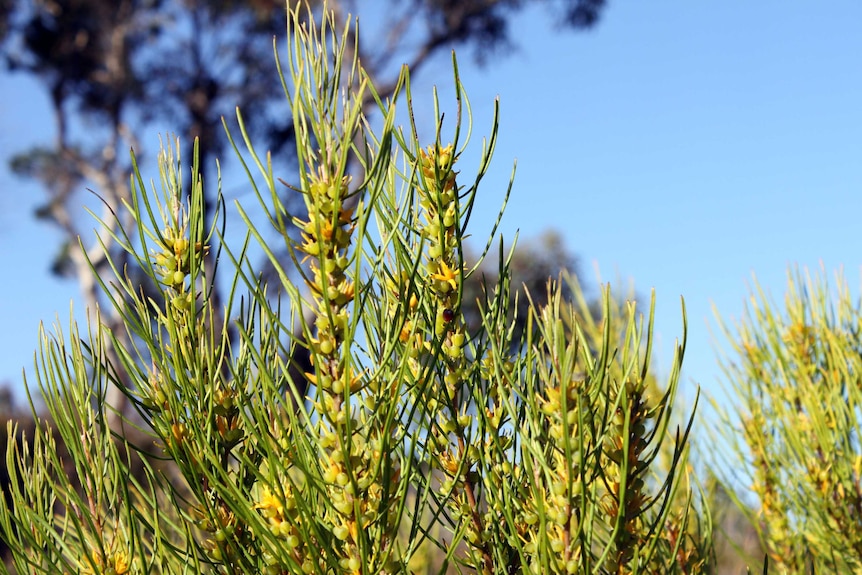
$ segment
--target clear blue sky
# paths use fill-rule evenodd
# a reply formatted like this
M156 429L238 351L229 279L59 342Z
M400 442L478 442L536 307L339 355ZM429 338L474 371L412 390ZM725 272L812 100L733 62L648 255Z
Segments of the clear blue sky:
M597 29L586 34L555 33L543 10L534 10L514 25L521 50L481 70L462 56L462 77L474 107L477 137L489 123L493 98L501 97L501 137L473 232L479 237L487 230L506 185L513 160L519 161L516 184L502 230L510 238L518 228L528 238L551 226L559 230L589 273L598 264L604 280L631 279L641 294L657 289L659 342L656 359L660 368L669 366L673 341L681 333L679 296L686 298L690 330L685 368L686 396L691 397L696 383L715 393L719 379L710 332L713 302L725 316L739 316L753 272L778 300L783 295L787 266L795 263L831 273L842 266L858 294L862 197L862 3L847 0L826 3L762 1L687 2L613 0ZM51 128L45 96L22 78L1 77L0 152L0 266L5 280L0 285L0 380L20 382L22 365L31 368L39 321L67 320L70 300L78 295L76 283L56 281L47 271L59 235L31 217L41 198L38 187L14 178L4 167L10 153L27 145L49 141ZM423 70L419 84L430 100L430 85L450 81L445 57ZM155 133L138 137L147 142L157 142Z

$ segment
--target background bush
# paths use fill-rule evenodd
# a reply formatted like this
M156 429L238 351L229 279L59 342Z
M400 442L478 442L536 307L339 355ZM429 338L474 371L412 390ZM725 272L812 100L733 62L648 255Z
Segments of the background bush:
M848 284L840 274L832 290L824 276L793 271L789 274L788 291L779 305L755 283L745 315L735 324L723 326L733 352L722 362L738 418L724 412L727 443L735 457L721 461L721 469L737 471L727 476L728 486L750 486L758 500L752 509L750 500L741 502L749 512L776 572L794 573L823 572L860 573L862 552L862 453L860 449L860 375L862 371L861 339L862 319L859 302L852 297Z

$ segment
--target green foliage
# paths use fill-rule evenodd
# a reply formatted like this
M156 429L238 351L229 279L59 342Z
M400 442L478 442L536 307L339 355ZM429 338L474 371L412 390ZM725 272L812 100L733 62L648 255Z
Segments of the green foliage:
M204 186L195 157L186 191L178 145L161 152L159 185L149 191L135 166L133 215L138 235L113 237L159 288L147 293L120 268L102 286L132 338L123 338L94 321L87 334L44 334L35 376L56 431L40 424L32 444L11 442L6 457L12 479L9 502L0 504L0 531L19 573L412 573L457 571L483 573L693 573L707 570L710 518L696 508L685 462L691 419L675 432L672 411L685 343L677 346L664 392L650 371L653 307L647 321L604 291L599 321L575 284L547 286L546 306L528 306L523 340L513 341L510 254L501 256L499 282L480 297L481 329L468 334L462 308L464 283L479 267L465 267L463 243L479 184L487 170L496 137L496 118L471 182L455 170L470 126L469 107L455 70L457 120L446 138L440 114L434 142L422 143L412 115L410 77L405 68L393 95L378 95L348 44L353 32L325 18L321 28L293 13L287 78L283 80L297 135L298 181L291 185L306 203L303 214L288 214L270 156L256 155L241 115L237 115L244 151L232 139L258 199L284 246L266 240L243 206L236 207L249 229L240 245L229 245L215 221L206 221ZM136 442L107 424L114 417L104 395L108 384L120 386L138 413L122 424L140 427L150 439ZM231 267L230 296L215 310L212 295L213 264ZM264 284L249 255L253 242L267 255L280 282ZM312 368L294 380L290 360L297 345L309 347ZM381 128L374 133L362 107L368 97L376 102ZM407 129L394 127L401 93L406 100ZM68 462L54 455L57 437L68 446ZM274 253L286 247L293 270ZM355 161L362 174L347 173ZM138 460L145 471L129 472Z
M862 452L859 445L862 360L859 341L862 334L862 314L843 278L838 276L836 290L831 290L825 278L791 273L783 307L776 304L756 283L745 316L733 326L724 326L735 360L725 360L722 366L738 404L738 433L728 438L738 459L731 464L743 472L733 479L750 485L760 502L754 522L769 553L769 563L777 572L794 573L823 572L862 573L862 493Z

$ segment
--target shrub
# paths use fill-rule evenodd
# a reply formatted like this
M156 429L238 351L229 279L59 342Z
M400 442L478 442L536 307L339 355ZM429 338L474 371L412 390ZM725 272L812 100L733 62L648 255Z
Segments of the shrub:
M548 306L531 306L521 339L513 341L508 261L501 244L500 281L481 296L481 327L469 334L462 314L464 282L479 266L463 259L468 220L495 143L497 121L483 146L477 174L467 185L455 167L463 149L462 114L469 128L469 108L455 68L458 117L448 144L440 116L434 141L422 146L412 114L409 72L405 69L395 94L377 94L329 16L320 28L292 14L288 80L283 80L297 135L299 181L287 187L303 195L306 212L288 214L270 157L257 156L237 115L246 150L237 151L278 241L268 241L245 209L236 205L248 231L238 246L229 244L216 222L203 222L204 184L194 160L186 191L178 144L162 150L159 185L149 192L136 166L134 176L136 233L116 237L158 289L146 292L120 268L102 287L124 319L131 346L95 322L82 337L77 327L43 336L35 378L57 432L40 425L31 447L10 443L11 503L0 507L0 530L19 573L408 573L458 571L485 573L691 573L705 571L709 542L708 517L696 508L685 465L689 423L674 433L672 411L684 346L677 346L667 387L660 393L649 368L653 321L636 317L634 303L616 304L606 289L601 319L594 318L576 285L569 285L574 301L563 301L558 283L549 284ZM231 296L220 311L213 308L208 287L217 275L208 260L230 268ZM119 385L137 411L129 417L113 413L104 400L107 385ZM264 283L249 254L255 242L276 272L277 282ZM312 366L294 378L290 360L297 345L307 347ZM362 108L373 100L382 127L375 133ZM68 445L71 474L54 452L57 440ZM120 431L137 425L152 439L135 442ZM410 123L405 130L394 126L403 98ZM142 454L143 474L129 474L132 454ZM112 430L108 420L119 415L122 426Z
M726 359L722 365L734 396L738 399L738 431L729 444L737 458L731 464L742 472L729 480L747 482L760 501L755 520L772 566L785 573L826 572L862 573L862 488L862 452L859 445L862 360L859 344L862 321L859 304L853 301L847 282L839 275L834 292L823 277L794 272L789 275L789 289L780 307L756 283L745 316L733 326L723 325L736 361Z

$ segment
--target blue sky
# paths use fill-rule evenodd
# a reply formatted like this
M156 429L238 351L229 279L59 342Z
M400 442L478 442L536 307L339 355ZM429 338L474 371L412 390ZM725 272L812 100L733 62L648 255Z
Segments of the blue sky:
M493 166L482 195L473 233L481 237L489 228L516 158L518 165L515 188L502 228L503 235L532 237L549 227L559 230L572 250L580 256L587 284L594 283L593 268L598 265L605 281L632 280L641 295L657 290L659 342L656 359L658 367L669 367L674 339L681 334L679 296L685 296L689 324L684 393L690 398L697 383L715 394L720 378L710 333L713 303L726 318L740 315L753 273L778 300L783 294L789 264L834 272L843 266L854 293L858 293L862 196L862 38L858 32L862 3L848 1L817 4L795 1L627 2L613 0L598 27L589 33L552 32L553 24L541 9L531 11L512 27L521 49L481 70L462 56L462 77L474 108L476 144L490 122L493 98L501 99L501 132ZM52 137L47 100L27 79L3 77L0 87L0 269L4 270L0 293L0 381L21 382L21 367L31 367L39 321L67 323L70 300L78 295L76 283L58 281L47 273L59 235L31 217L41 198L38 187L9 175L5 165L11 152ZM451 78L445 56L422 71L416 92L430 112L430 85L445 85ZM156 143L158 133L138 137Z

